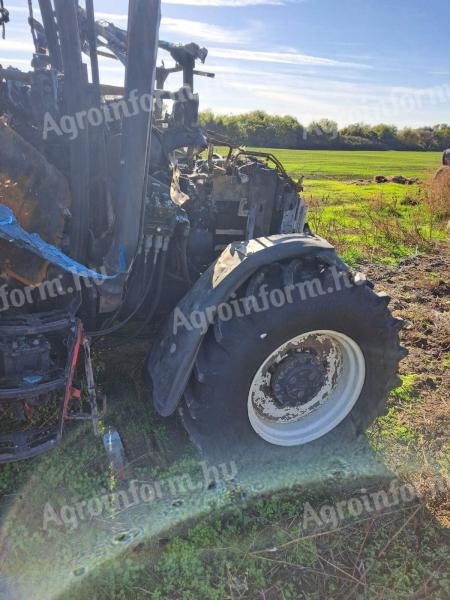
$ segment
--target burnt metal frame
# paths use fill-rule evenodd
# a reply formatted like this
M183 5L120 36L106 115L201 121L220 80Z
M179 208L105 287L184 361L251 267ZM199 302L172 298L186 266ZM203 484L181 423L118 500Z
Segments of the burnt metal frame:
M24 315L0 323L0 338L22 336L34 336L38 334L59 334L66 338L68 349L65 367L58 372L58 377L51 381L34 385L26 385L12 389L0 388L0 403L23 403L53 392L59 392L58 416L54 425L32 429L0 436L0 464L18 461L38 456L58 446L62 440L65 424L69 421L92 421L95 435L99 435L99 420L104 414L106 403L105 398L100 412L98 408L96 390L90 352L90 341L84 332L82 323L72 315L59 310L51 313ZM70 403L73 398L81 398L81 393L72 387L81 349L84 353L84 365L90 409L90 413L69 412Z
M54 12L52 7L51 0L39 0L39 4L44 27L47 39L50 59L50 63L53 69L60 72L63 68L61 49L59 44L57 27L56 25Z
M87 75L83 64L76 6L74 0L54 0L64 73L64 97L65 109L68 115L75 115L88 108L87 103ZM71 257L80 262L86 262L88 255L90 201L89 194L90 150L88 129L80 129L77 135L70 142L70 185L72 194L71 247Z
M72 379L80 348L80 323L73 316L56 311L47 314L25 315L0 321L0 337L49 333L67 335L68 355L65 368L56 374L54 380L34 385L26 385L13 389L0 389L0 403L11 402L20 403L50 392L61 392L57 426L41 428L0 436L0 463L16 461L37 456L57 446L61 442L65 421L90 418L98 432L98 414L88 340L84 336L81 343L84 349L91 415L69 414L68 405L72 396ZM70 116L87 109L93 98L96 105L100 107L101 93L95 37L93 33L94 0L87 0L87 12L93 86L89 86L87 72L83 63L77 12L78 4L76 0L50 0L39 0L40 7L48 44L50 63L54 71L62 75L64 109ZM116 214L115 244L112 250L113 264L119 268L119 257L124 254L127 269L132 266L140 238L148 169L152 113L140 110L137 115L124 120L122 136L120 184ZM129 0L128 50L125 87L125 100L134 92L140 97L154 92L160 18L160 0ZM91 175L106 164L106 144L96 145L101 149L100 156L92 151L92 133L87 129L78 131L78 136L70 142L70 185L72 192L72 218L70 232L72 257L82 262L89 260L89 223L93 198ZM32 81L32 75L2 70L1 75L12 79L17 78L26 83Z
M127 271L132 265L140 239L150 151L152 111L140 111L135 115L124 120L121 143L121 156L119 188L116 206L116 228L113 244L106 258L106 263L115 273L122 267L123 257ZM94 17L94 0L87 0L87 24L95 105L99 107L101 93L123 94L126 101L132 93L140 97L154 94L161 11L161 0L129 0L128 41L125 89L107 86L103 90L100 84ZM82 61L82 51L78 20L78 2L74 0L52 0L39 0L43 23L47 39L51 67L63 75L64 111L71 116L88 109L93 100L85 66ZM92 183L92 173L104 172L104 186L108 185L106 174L106 145L99 144L93 150L88 128L79 130L77 136L70 143L70 185L72 193L72 216L70 229L71 257L81 262L89 261L89 228L92 205L99 192ZM30 75L2 70L1 76L26 82L31 80Z
M58 446L62 437L64 414L63 406L64 392L68 384L76 336L77 326L74 317L61 311L50 313L26 315L6 320L0 324L0 337L34 336L38 334L60 334L66 336L69 349L65 368L59 373L57 378L51 381L34 385L24 385L20 388L8 389L0 388L0 403L21 403L51 392L61 391L59 411L57 422L54 426L48 427L35 428L21 432L15 432L0 436L0 464L31 458L44 453Z

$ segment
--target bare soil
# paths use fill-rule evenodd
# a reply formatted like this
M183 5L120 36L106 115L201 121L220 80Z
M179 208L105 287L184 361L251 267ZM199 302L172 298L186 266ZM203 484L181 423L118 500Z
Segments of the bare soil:
M400 374L414 376L415 398L412 406L397 407L399 421L404 423L417 436L413 452L420 454L420 468L412 478L415 486L420 489L427 476L431 475L437 464L448 470L450 447L450 260L448 248L443 245L439 256L419 256L407 259L395 270L373 265L366 270L378 291L383 291L392 297L391 308L395 316L406 320L406 326L402 333L402 342L409 352L409 356L401 362ZM434 507L436 516L443 525L450 527L449 498ZM390 461L395 470L402 470L406 458L403 453L397 456L393 450Z

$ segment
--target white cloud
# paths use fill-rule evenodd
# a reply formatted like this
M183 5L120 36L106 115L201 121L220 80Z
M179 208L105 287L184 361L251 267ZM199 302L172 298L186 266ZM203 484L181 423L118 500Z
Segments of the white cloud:
M185 38L187 37L201 41L221 43L232 43L239 44L244 43L249 40L250 33L242 30L235 30L222 27L204 22L185 19L171 18L163 18L161 24L162 31Z
M237 113L250 110L261 109L274 114L290 114L297 117L304 124L325 117L335 120L342 126L353 122L362 121L370 123L393 122L400 126L408 125L417 126L445 121L450 91L450 85L427 88L399 86L393 86L368 80L346 81L339 78L342 71L324 71L330 75L323 75L323 68L313 74L300 71L261 73L238 66L235 71L228 71L228 67L218 68L223 73L213 82L197 80L197 90L200 94L202 108L209 107L216 113ZM215 71L216 67L212 65L211 70Z
M161 21L161 32L173 35L186 39L188 38L206 42L227 43L241 44L247 42L257 26L255 26L250 30L229 29L216 25L205 22L187 19L163 17ZM101 12L97 12L96 17L100 19L126 23L127 19L127 15Z
M12 58L0 57L0 64L5 68L9 67L7 66L23 67L25 66L31 68L31 60L19 59Z
M35 52L35 48L33 44L28 41L24 41L21 39L15 39L6 37L6 40L0 40L0 51L30 52L32 53Z
M241 8L259 6L282 6L291 3L300 3L306 0L163 0L163 4L188 6L207 7ZM96 18L114 21L128 21L128 15L123 13L116 13L100 12L96 11ZM28 9L20 9L25 11Z
M11 15L14 12L19 12L29 14L29 9L28 7L20 6L13 6L10 5L7 7Z
M368 69L372 67L357 63L342 62L337 60L314 56L303 54L296 52L276 52L260 51L226 48L210 48L210 55L217 58L231 59L235 60L263 62L268 63L291 64L295 65L333 67L346 67Z

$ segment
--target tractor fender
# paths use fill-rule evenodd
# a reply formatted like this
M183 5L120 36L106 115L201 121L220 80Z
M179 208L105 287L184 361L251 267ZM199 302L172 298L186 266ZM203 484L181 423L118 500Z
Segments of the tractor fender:
M347 265L338 258L333 246L321 238L315 236L300 234L291 234L265 237L244 242L232 243L199 279L171 314L160 333L155 338L146 364L145 373L146 379L152 390L153 400L157 412L162 416L167 417L174 413L184 393L192 372L198 353L207 330L204 324L193 318L194 314L200 313L207 315L222 303L227 301L236 290L264 266L283 260L310 255L316 256L328 264L347 269Z

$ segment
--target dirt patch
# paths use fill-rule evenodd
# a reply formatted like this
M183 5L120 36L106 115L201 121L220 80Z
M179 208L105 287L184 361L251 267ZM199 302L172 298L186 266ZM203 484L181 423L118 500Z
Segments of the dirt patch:
M386 267L372 266L367 269L369 278L376 283L377 290L388 293L392 298L391 307L395 315L407 320L407 325L402 335L403 341L410 351L410 356L401 363L404 371L408 373L427 372L426 364L428 359L438 362L432 366L437 373L447 374L448 368L443 364L450 351L450 261L448 257L420 256L403 260L398 269L393 270ZM427 348L426 357L421 351L417 353L417 349Z
M371 179L361 179L349 182L350 184L355 185L370 185L377 184L394 183L402 185L418 185L423 184L421 180L417 178L407 178L400 175L396 176L386 177L387 176L378 175Z

